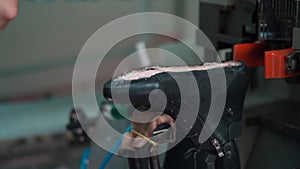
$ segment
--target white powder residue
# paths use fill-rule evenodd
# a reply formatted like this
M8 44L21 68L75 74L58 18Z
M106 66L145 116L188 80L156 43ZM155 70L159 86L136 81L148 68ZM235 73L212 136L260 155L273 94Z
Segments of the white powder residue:
M129 80L135 80L143 78L148 78L157 74L165 72L183 72L194 71L207 70L217 68L222 68L227 67L238 66L242 63L239 62L231 61L230 62L220 63L207 63L203 65L199 66L179 66L163 67L157 66L151 67L147 67L143 69L139 70L134 70L128 73L117 77L114 81Z

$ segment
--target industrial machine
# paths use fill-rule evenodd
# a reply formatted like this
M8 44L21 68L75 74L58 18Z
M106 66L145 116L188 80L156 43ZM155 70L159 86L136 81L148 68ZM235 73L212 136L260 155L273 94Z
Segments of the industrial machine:
M226 54L225 61L235 60L243 62L250 68L261 66L265 66L265 78L284 78L289 83L300 83L300 0L226 0L220 1L200 0L200 28L210 39L216 49L223 49L230 48L232 51ZM240 168L239 151L236 145L236 141L240 135L241 126L236 124L241 121L243 102L233 102L234 107L240 107L237 111L239 118L227 117L223 117L218 129L214 133L211 140L205 143L200 143L190 137L194 135L199 136L197 132L203 125L196 123L194 127L198 128L198 130L191 130L191 133L180 143L168 152L165 163L165 168L196 168L200 166L202 168L213 169L217 168L232 169ZM128 86L133 95L132 100L136 107L148 107L147 102L138 93L149 94L149 86L155 88L157 85L152 85L154 79L150 79L138 80L131 84L133 87ZM234 90L243 87L242 93L244 93L247 85L245 78L232 88L228 89L231 94L228 97L229 103L231 98L238 98L243 101L243 96L238 97ZM115 88L119 91L125 83L112 83L111 80L104 90L104 94L107 99L111 101L110 89ZM148 164L142 164L137 159L134 163L131 158L129 162L132 169L141 168L148 168ZM278 117L275 125L287 127L292 126L293 130L297 132L297 124L289 125L288 120L280 123ZM176 111L171 108L172 104L168 104L166 113ZM228 112L231 106L230 102L226 110ZM267 121L264 117L258 121ZM199 111L200 118L203 112ZM229 78L235 77L229 74ZM156 169L158 166L150 166ZM208 89L204 87L200 90ZM268 118L268 122L273 121ZM156 79L164 79L165 77ZM143 92L140 92L141 88Z
M267 81L275 86L283 80L287 82L287 87L291 88L292 92L297 93L297 85L291 86L300 82L300 70L299 63L300 53L300 0L230 0L216 1L200 0L200 28L209 37L216 49L224 49L228 48L231 50L225 56L224 60L236 60L244 62L250 68L251 84L251 88L259 88L256 83L261 77L259 74L264 73L264 78L273 81ZM300 164L297 161L295 155L299 150L299 134L300 124L296 121L299 121L298 108L299 103L298 99L294 100L290 98L282 100L277 100L273 103L264 104L249 108L245 111L257 114L254 118L247 119L247 125L259 124L259 132L252 155L247 163L247 168L251 169L266 168L280 169L283 168L299 168ZM276 151L283 152L282 150L288 150L288 153L281 153L277 154ZM282 90L277 87L270 90ZM261 155L264 152L270 152L270 154ZM207 15L214 19L207 19ZM267 144L273 145L268 148ZM276 150L272 148L276 146ZM261 67L265 68L262 71Z
M290 82L299 82L299 60L300 38L300 1L296 0L240 0L238 1L225 1L218 4L207 1L200 2L200 29L205 32L217 49L232 48L232 53L228 54L226 60L238 60L244 62L250 67L265 66L265 78L286 78ZM214 19L208 20L204 17L208 15L213 17Z
M198 114L196 122L186 137L166 153L164 168L169 169L179 168L190 169L202 168L207 169L237 169L242 168L240 160L240 152L238 142L241 132L243 116L243 106L250 75L250 84L253 84L252 73L258 67L264 67L264 78L269 79L285 79L288 84L300 84L300 0L199 0L199 27L208 37L217 50L230 49L226 54L224 60L238 65L225 67L227 87L226 104L219 126L206 142L199 142L198 137L206 119L209 106L210 86L206 71L191 70L197 80L201 94L201 109ZM271 167L265 164L262 159L252 159L246 169L264 169L268 168L277 169L292 169L300 168L298 153L300 149L299 139L300 135L300 115L294 110L299 110L299 102L286 101L273 102L262 106L254 107L246 111L267 113L247 120L247 124L252 125L257 124L262 127L261 135L256 144L252 154L256 156L266 153L265 157L271 159L274 163ZM24 160L18 158L10 161L11 156L2 156L0 168L60 168L64 167L77 168L79 161L79 155L85 146L89 141L79 122L73 120L67 127L73 135L72 146L68 144L64 135L57 135L49 139L47 135L42 137L32 138L27 141L21 140L6 147L0 154L12 154L12 156L21 157L29 151L29 157ZM128 82L118 83L107 82L104 91L104 95L109 101L120 104L117 100L112 100L110 90L117 87L120 92L127 92L124 88L129 87L132 102L136 108L142 111L150 107L148 97L151 91L159 89L164 91L168 99L166 110L157 109L169 115L176 121L181 106L185 111L189 111L188 107L181 102L177 84L165 71L150 78L142 78L131 81L129 86ZM100 152L91 151L90 157L84 150L82 163L84 167L94 168L98 167L100 159L104 159L100 167L104 167L111 157L112 153L102 158L104 152L91 142L92 148ZM129 169L145 169L149 168L157 169L161 166L156 154L149 158L128 158ZM153 135L159 135L166 131L171 125L165 124L155 129ZM120 115L113 111L105 117L118 119ZM60 165L63 157L68 157L69 165ZM185 78L186 72L182 71L174 74L180 78ZM182 8L183 1L179 0L176 3L178 10ZM140 6L146 9L149 1L143 0L145 4ZM158 67L151 67L146 71L156 71ZM259 163L259 167L250 163L253 161ZM117 158L112 164L118 164ZM121 122L111 121L117 123L121 127ZM126 120L123 125L128 125ZM26 162L31 162L30 167ZM193 90L189 94L193 96ZM283 134L277 135L277 131ZM148 144L151 148L154 144ZM119 166L125 166L122 162ZM29 145L24 146L28 141Z

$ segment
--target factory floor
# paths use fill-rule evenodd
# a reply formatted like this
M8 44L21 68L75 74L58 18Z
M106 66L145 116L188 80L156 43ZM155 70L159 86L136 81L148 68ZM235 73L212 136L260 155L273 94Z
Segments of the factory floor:
M65 127L69 119L69 112L72 107L72 97L61 97L59 98L51 98L32 102L10 103L1 103L0 106L1 115L0 132L0 169L72 169L79 168L81 156L84 148L91 147L91 152L89 169L97 168L106 154L106 152L94 144L77 146L69 145L68 139L66 138ZM244 112L244 124L242 136L240 139L242 168L248 168L245 166L250 166L249 161L252 153L260 153L254 150L257 143L257 138L259 135L259 130L258 126L246 126L246 120L254 113ZM269 96L261 97L259 92L252 92L248 94L245 105L245 110L250 107L263 103L271 103L279 99L274 96ZM115 155L106 169L127 169L127 159L116 156ZM267 132L269 140L273 135ZM252 164L252 168L257 167ZM255 159L251 160L258 163ZM259 141L264 143L264 140Z
M1 143L0 151L1 155L0 164L0 169L72 169L79 168L80 160L83 149L88 145L70 146L66 138L62 135L50 135L48 136L32 137L29 139L22 139L6 142Z

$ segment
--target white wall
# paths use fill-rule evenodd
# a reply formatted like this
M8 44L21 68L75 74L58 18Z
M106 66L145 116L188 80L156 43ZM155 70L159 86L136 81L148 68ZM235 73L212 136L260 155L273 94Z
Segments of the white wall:
M55 0L51 3L37 3L21 0L19 3L19 13L17 18L9 24L7 28L0 34L0 92L1 98L10 96L41 92L53 88L71 84L71 80L73 65L78 54L85 41L99 28L109 22L122 16L138 12L138 0L101 0L94 2L72 2L65 0ZM155 0L150 3L150 11L173 13L173 0Z
M133 13L138 12L138 0L100 0L97 2L80 2L76 3L65 0L56 0L52 3L34 3L29 1L19 0L19 14L17 18L9 24L5 30L0 33L0 99L2 98L46 92L46 91L61 87L70 87L74 63L79 52L86 40L99 28L109 22L122 16ZM44 102L24 103L20 103L19 107L17 103L4 103L0 105L0 113L3 117L3 126L8 126L17 116L16 127L7 127L6 133L0 133L0 139L19 137L46 132L56 132L59 130L64 130L64 125L67 119L67 115L72 103L71 99L63 97L57 101L52 99ZM150 4L150 11L164 12L174 14L174 6L175 0L152 0ZM185 0L185 18L198 26L198 0ZM37 122L28 124L33 116ZM174 26L174 33L176 36L176 31L183 31ZM52 125L49 125L49 118ZM56 104L51 104L53 100ZM60 120L50 120L56 118Z

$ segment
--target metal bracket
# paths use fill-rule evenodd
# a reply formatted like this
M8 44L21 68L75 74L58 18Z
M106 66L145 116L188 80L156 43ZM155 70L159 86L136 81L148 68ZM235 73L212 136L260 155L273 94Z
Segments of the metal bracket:
M219 157L223 157L225 155L218 140L217 139L213 139L212 142L213 145L216 150Z
M300 51L296 51L286 56L286 72L287 74L291 74L295 72L300 70Z

